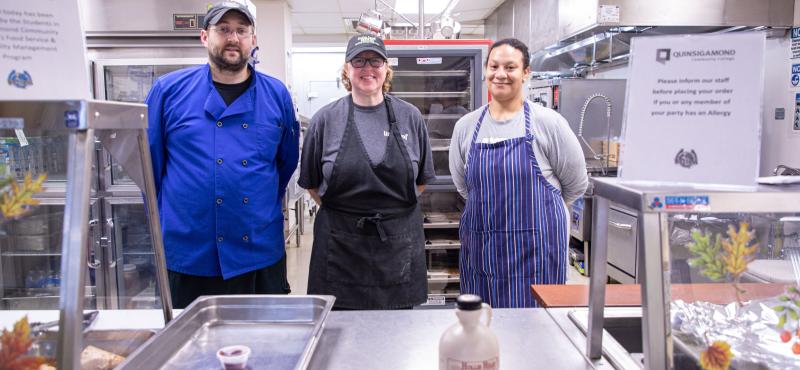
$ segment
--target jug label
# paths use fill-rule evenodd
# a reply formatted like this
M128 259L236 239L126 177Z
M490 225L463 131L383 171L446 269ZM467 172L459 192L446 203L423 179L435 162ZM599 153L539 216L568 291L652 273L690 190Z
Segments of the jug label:
M497 370L499 367L499 361L498 356L490 359L479 361L463 361L455 359L447 358L446 361L446 370Z

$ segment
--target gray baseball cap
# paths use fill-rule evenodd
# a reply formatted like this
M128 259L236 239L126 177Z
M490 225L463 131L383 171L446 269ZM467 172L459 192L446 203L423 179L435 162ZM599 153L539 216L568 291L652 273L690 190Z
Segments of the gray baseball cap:
M203 19L203 29L208 29L209 26L214 25L220 21L220 20L228 11L233 10L240 12L248 19L251 25L255 26L254 18L248 9L247 6L241 3L233 1L225 1L216 4L211 7Z
M385 59L387 59L387 54L383 40L379 37L370 35L356 35L349 40L347 48L345 61L348 62L354 58L360 53L366 51L373 51L375 52Z

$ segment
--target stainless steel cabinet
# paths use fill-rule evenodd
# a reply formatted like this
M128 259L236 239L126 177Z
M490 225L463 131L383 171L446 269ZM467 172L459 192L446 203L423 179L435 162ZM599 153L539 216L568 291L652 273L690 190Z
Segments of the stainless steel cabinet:
M608 275L619 282L632 284L638 282L636 270L637 266L638 247L637 238L637 229L638 225L636 213L619 207L610 207L608 215Z

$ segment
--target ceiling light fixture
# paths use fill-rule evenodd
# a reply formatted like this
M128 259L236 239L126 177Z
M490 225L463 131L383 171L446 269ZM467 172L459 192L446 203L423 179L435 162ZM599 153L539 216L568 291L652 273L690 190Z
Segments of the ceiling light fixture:
M412 23L410 20L398 12L392 7L382 0L375 0L375 9L370 9L362 13L355 25L355 30L360 33L374 35L386 38L391 36L391 28L388 22L384 21L381 13L378 7L379 2L388 8L393 12L406 21Z
M458 38L458 36L461 31L461 24L448 15L446 15L441 17L441 19L435 22L436 30L433 36L434 38L449 39L453 39Z
M384 28L384 23L381 14L376 11L371 9L361 14L356 26L356 31L360 33L376 35L377 36L381 36Z

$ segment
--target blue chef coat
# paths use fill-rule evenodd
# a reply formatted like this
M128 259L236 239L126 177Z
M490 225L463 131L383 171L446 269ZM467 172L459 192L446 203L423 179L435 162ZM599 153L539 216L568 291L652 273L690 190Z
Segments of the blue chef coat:
M248 89L230 105L226 106L213 83L208 64L179 70L163 76L156 81L147 98L149 121L148 132L166 256L167 268L172 271L199 276L221 276L225 279L274 264L284 256L282 201L286 186L298 163L299 147L299 130L290 96L284 85L278 80L250 69L254 76Z

